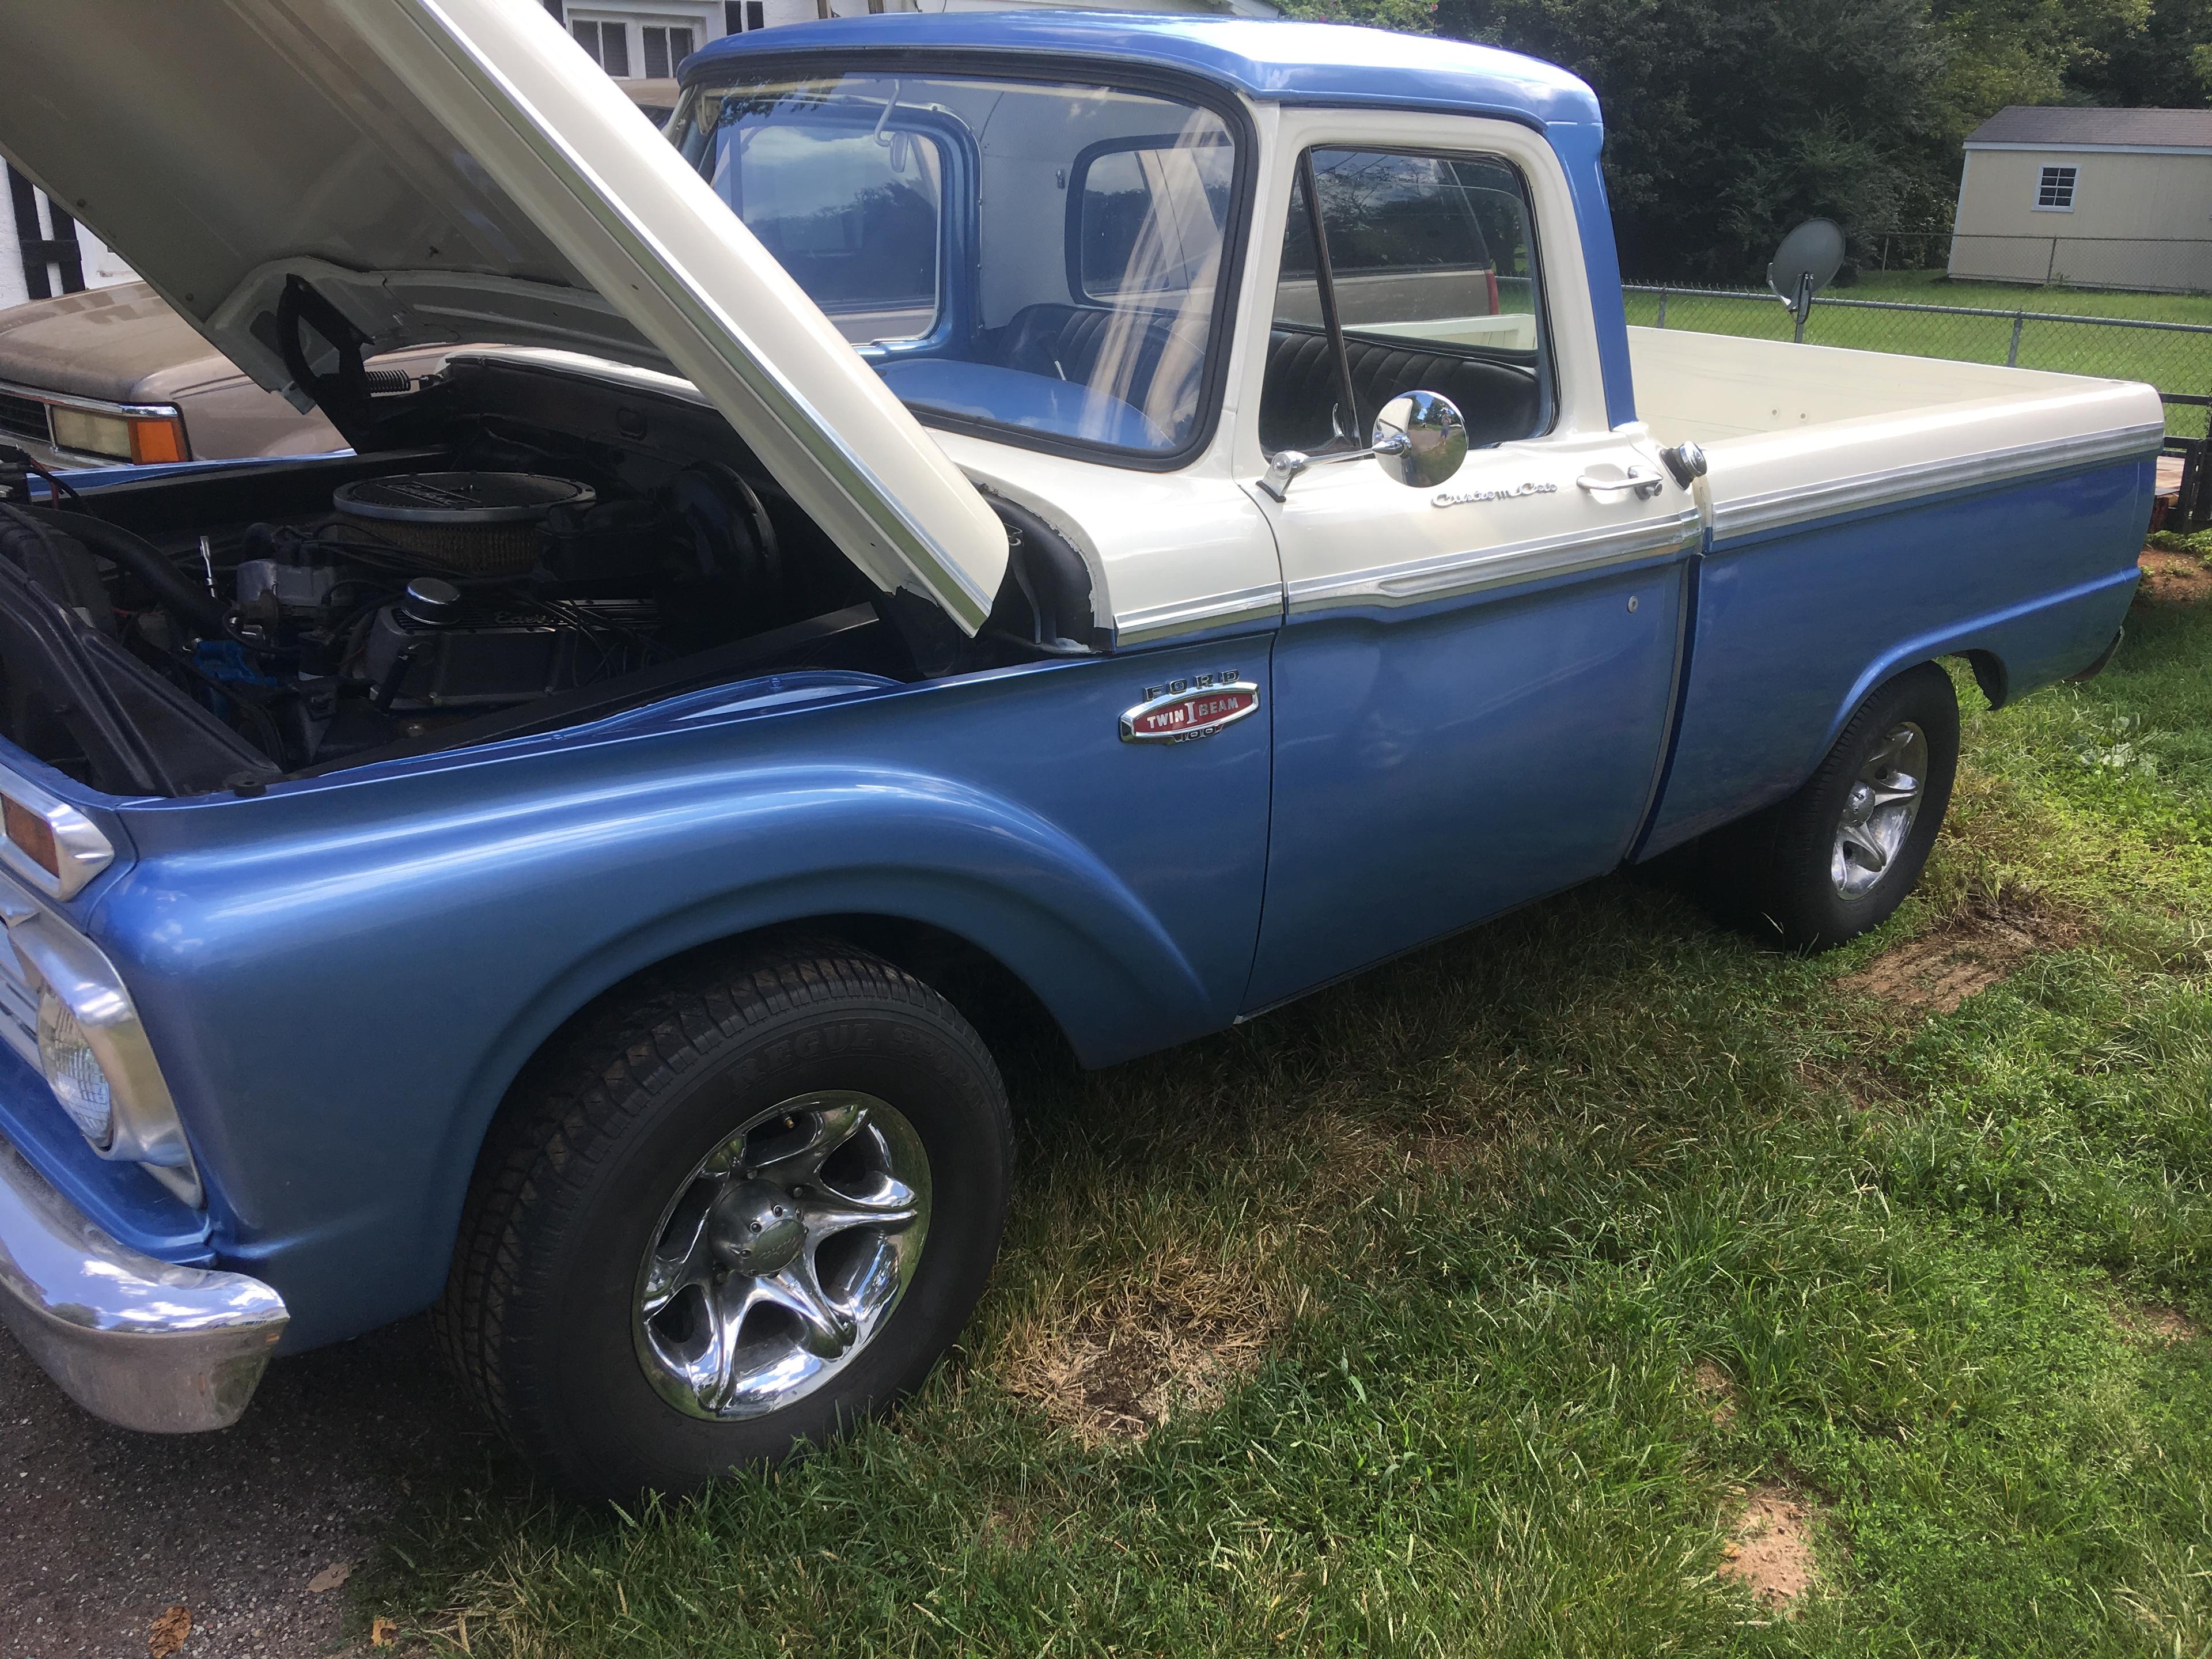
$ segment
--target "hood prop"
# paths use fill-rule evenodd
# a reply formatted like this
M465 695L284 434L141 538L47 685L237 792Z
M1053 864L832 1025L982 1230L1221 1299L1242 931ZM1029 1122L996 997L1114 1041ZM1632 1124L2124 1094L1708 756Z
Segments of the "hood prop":
M313 399L343 434L366 422L370 398L363 353L370 340L338 308L298 275L288 276L276 309L277 348L297 389ZM326 374L316 371L310 361L303 330L311 329L336 356L333 368Z

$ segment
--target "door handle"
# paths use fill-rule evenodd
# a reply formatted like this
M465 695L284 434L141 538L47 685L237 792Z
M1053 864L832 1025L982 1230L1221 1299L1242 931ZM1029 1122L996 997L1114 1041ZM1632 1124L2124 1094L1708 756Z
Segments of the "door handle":
M1644 472L1631 465L1620 478L1603 478L1585 472L1575 479L1579 488L1595 495L1615 494L1623 491L1632 491L1638 499L1649 499L1656 496L1663 486L1658 475Z

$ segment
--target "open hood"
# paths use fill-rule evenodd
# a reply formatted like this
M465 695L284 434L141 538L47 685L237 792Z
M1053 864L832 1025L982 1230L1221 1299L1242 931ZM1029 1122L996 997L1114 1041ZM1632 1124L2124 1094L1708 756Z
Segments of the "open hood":
M0 151L96 231L222 352L266 387L303 394L281 344L295 319L332 306L375 352L439 343L490 343L562 348L682 374L718 408L793 498L879 587L921 591L969 634L983 622L1006 564L1006 532L978 493L766 250L535 0L202 0L154 6L139 0L0 0L9 50L0 55Z

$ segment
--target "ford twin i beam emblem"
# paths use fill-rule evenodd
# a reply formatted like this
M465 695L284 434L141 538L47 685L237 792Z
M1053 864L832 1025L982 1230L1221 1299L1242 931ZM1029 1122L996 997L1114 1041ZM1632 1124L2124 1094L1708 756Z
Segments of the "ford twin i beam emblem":
M1237 670L1176 678L1163 686L1146 687L1145 701L1124 712L1120 720L1120 734L1123 742L1177 744L1208 737L1257 711L1261 702L1258 685L1241 679Z

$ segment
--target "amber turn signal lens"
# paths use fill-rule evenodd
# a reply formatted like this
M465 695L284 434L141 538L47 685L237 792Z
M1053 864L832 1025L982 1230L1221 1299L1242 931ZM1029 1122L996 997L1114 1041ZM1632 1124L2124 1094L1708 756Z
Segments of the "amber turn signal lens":
M6 837L36 864L58 878L61 866L54 830L44 817L9 798L0 797L0 821L3 821Z
M183 461L189 459L181 418L174 416L134 417L130 421L131 455L135 465Z

